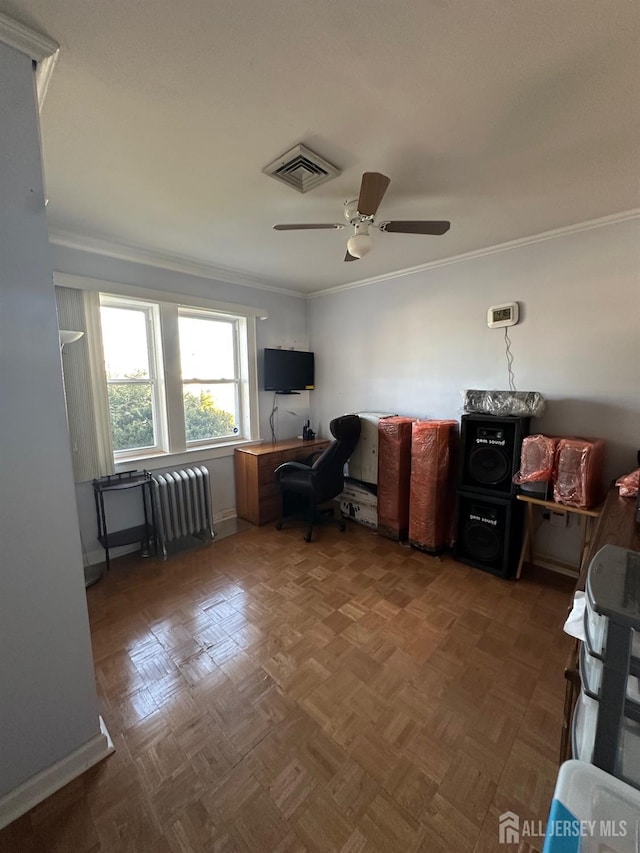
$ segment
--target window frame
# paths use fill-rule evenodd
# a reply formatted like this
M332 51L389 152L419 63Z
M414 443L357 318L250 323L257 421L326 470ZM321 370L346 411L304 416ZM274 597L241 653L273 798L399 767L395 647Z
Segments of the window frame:
M185 385L192 384L206 384L210 385L234 383L235 387L235 403L237 415L237 427L239 434L243 434L239 424L244 423L244 399L241 393L240 346L240 323L239 318L197 308L182 306L178 306L178 331L181 317L207 320L211 322L223 322L229 324L232 330L232 337L234 376L216 379L202 377L186 379L183 374L181 378L181 392L183 411L184 413L184 393ZM214 439L208 438L204 439L188 440L185 435L185 443L187 448L206 446L232 440L235 436L229 435ZM185 432L186 434L186 416L185 418Z
M111 380L106 376L107 392L110 385L125 385L142 384L151 386L151 395L154 444L143 447L119 450L113 449L114 463L142 455L153 455L164 452L168 446L166 408L163 404L166 399L166 391L164 385L163 357L160 333L160 311L158 303L135 299L128 299L100 292L99 297L100 308L105 307L123 310L139 311L144 314L149 372L149 379ZM109 426L113 434L110 417Z
M264 319L268 316L266 311L246 306L221 303L211 300L117 285L113 283L83 278L84 289L98 290L101 305L103 298L112 305L126 307L134 303L158 307L153 330L159 378L164 398L160 406L162 417L160 446L150 450L146 448L114 452L115 470L124 470L134 463L161 461L167 464L194 463L194 457L211 458L231 454L235 446L260 442L259 415L259 397L257 375L256 319ZM180 311L234 321L236 325L236 361L238 373L238 435L192 442L186 442L177 317ZM69 286L75 275L58 275L58 284Z

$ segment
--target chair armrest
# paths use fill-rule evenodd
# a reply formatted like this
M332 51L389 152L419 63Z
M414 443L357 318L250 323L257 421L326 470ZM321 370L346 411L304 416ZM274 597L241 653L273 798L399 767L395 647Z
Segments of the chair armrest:
M311 470L311 466L304 464L299 462L291 461L282 464L276 468L274 473L276 480L280 479L282 475L288 471L296 470L309 471Z

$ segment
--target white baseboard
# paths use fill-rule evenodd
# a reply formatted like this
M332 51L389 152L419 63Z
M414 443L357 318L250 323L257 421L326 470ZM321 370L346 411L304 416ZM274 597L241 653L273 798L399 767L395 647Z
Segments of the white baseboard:
M114 751L114 746L101 716L99 717L100 733L72 752L34 776L0 799L0 830L9 824L106 757Z

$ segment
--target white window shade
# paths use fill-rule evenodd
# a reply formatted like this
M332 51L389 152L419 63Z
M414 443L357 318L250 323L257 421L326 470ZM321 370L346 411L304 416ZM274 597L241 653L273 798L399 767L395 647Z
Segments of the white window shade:
M59 328L84 332L83 337L63 349L62 356L65 392L75 482L87 481L114 472L106 381L102 351L102 342L99 313L99 297L97 292L86 291L65 287L55 287Z

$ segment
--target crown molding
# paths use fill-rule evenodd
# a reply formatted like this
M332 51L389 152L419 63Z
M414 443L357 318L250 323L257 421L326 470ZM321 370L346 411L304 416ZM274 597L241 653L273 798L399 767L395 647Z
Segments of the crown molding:
M37 63L36 74L36 87L39 111L42 111L50 80L59 56L59 49L54 53Z
M91 237L73 232L49 228L49 242L54 245L125 261L186 274L294 297L305 298L306 294L269 284L263 280L239 270L216 266L173 253L166 253L137 246L111 241L97 237Z
M51 244L115 259L252 288L259 290L305 299L312 299L355 288L362 287L420 273L440 267L476 259L568 235L640 218L640 207L628 211L544 232L530 236L415 266L309 293L302 293L273 285L239 270L222 267L194 260L189 257L168 253L57 229L49 229L49 239Z
M42 108L51 76L58 58L60 48L57 42L45 35L28 27L24 24L0 13L0 41L16 49L30 58L37 63L36 72L36 86L39 110Z
M30 57L33 61L40 62L59 51L59 45L52 39L1 13L0 14L0 40Z
M507 242L416 266L326 289L309 294L307 298L312 299L356 288L383 282L406 276L412 275L440 267L472 260L483 257L508 251L548 240L640 218L640 207L630 210L581 223L563 227Z

